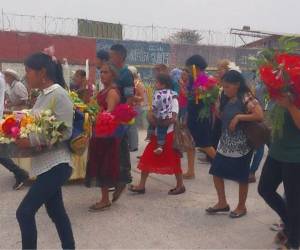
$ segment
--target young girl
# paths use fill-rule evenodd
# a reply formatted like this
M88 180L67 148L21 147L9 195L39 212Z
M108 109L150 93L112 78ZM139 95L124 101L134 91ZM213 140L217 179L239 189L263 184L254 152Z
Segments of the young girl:
M152 111L157 123L156 129L157 133L157 146L153 153L160 155L163 151L163 148L165 144L165 140L167 133L168 128L170 119L172 119L172 100L176 97L176 93L171 90L172 86L172 80L169 75L164 74L160 74L157 76L156 89L153 97L152 106ZM154 133L155 127L153 126L149 126L148 131L148 138Z
M244 79L241 73L235 70L229 70L222 78L223 91L221 95L220 106L219 111L222 124L222 133L217 150L217 154L213 161L209 174L213 175L214 184L218 195L218 201L215 206L211 207L206 210L208 214L214 214L220 212L229 212L230 208L227 202L225 194L224 179L236 181L239 183L239 202L236 208L230 214L230 218L239 218L247 214L246 201L248 190L248 179L252 154L252 148L248 145L246 136L239 124L240 122L261 121L263 118L263 112L257 100L254 98L246 84Z

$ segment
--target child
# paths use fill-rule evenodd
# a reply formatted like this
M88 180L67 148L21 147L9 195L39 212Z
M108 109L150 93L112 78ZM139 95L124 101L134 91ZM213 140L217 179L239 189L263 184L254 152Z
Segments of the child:
M172 80L170 76L166 74L159 74L156 79L157 81L155 85L156 89L153 96L152 105L152 109L153 115L156 121L156 127L151 124L148 128L147 138L150 138L153 133L157 130L157 147L153 152L158 155L162 153L165 142L165 138L167 134L169 124L172 117L172 99L177 97L177 94L171 90L172 86Z

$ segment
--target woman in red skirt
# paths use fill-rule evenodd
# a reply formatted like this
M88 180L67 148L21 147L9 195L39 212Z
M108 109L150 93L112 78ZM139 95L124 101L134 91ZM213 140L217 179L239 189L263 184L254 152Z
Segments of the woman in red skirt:
M90 141L86 178L89 183L92 179L96 179L97 186L101 187L101 191L102 195L100 201L96 203L88 209L92 212L101 211L110 207L111 203L109 197L109 188L115 187L119 179L120 170L119 153L120 143L119 139L111 137L107 138L100 138L92 137ZM105 88L97 95L97 101L100 107L100 112L106 111L111 113L120 102L120 97L118 89L114 82L117 74L111 64L106 64L101 67L101 81Z
M175 175L177 184L175 188L171 189L168 193L170 195L176 195L181 194L185 192L185 188L183 184L182 172L181 167L181 161L180 163L181 154L173 148L174 124L177 118L177 115L179 111L179 106L178 101L175 97L172 102L172 109L173 117L170 121L163 151L161 154L155 154L154 152L157 147L157 136L153 135L142 156L138 165L138 167L141 171L141 177L138 185L132 185L129 187L129 191L139 194L145 194L145 187L147 179L150 173L160 174L167 175ZM156 127L156 120L151 112L149 113L148 118L150 124Z

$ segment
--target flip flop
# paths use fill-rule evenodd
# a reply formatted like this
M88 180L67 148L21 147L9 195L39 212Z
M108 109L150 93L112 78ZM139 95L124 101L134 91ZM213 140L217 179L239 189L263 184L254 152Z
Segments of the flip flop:
M184 193L185 193L186 190L184 186L180 188L178 188L180 189L176 188L169 190L168 195L178 195Z
M247 211L245 211L241 213L237 213L232 211L231 213L230 211L229 217L234 219L243 217L244 216L247 214Z
M137 194L145 194L146 191L144 187L144 189L137 189L132 185L130 185L128 189L129 191Z
M87 211L92 212L98 212L106 210L111 207L112 204L110 203L106 205L104 205L100 207L99 208L97 203L95 204L88 208L90 209Z
M221 208L216 208L210 207L206 209L206 212L211 215L219 213L229 212L230 211L230 207L228 205L227 207Z

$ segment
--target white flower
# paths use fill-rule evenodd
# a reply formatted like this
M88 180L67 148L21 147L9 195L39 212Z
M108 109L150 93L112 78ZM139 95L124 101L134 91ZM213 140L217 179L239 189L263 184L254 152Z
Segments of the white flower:
M52 114L51 110L46 110L42 113L46 116L51 116Z
M228 67L229 71L233 70L238 72L241 73L242 73L242 72L239 66L236 65L235 62L230 62L228 65Z

